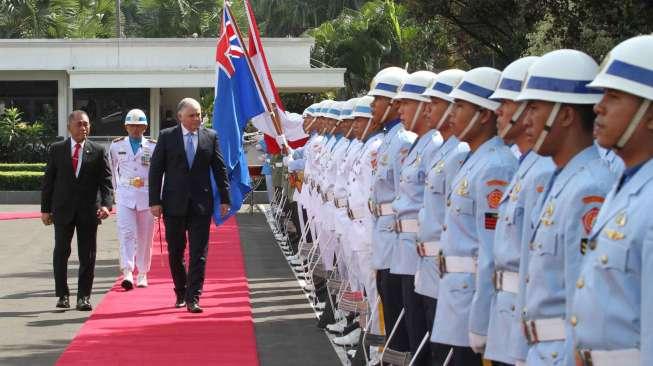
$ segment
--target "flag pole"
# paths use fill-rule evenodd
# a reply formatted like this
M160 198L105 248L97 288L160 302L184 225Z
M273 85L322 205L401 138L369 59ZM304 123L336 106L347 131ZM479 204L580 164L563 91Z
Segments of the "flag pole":
M256 70L253 66L251 59L245 46L241 32L234 16L233 15L229 2L225 1L224 5L234 26L239 41L244 48L243 52L250 70L254 78L259 92L263 98L267 112L270 114L277 135L283 135L283 130L277 114L275 111L277 109L275 104L274 109L273 109L262 86L260 79ZM282 146L285 152L286 148L285 145Z

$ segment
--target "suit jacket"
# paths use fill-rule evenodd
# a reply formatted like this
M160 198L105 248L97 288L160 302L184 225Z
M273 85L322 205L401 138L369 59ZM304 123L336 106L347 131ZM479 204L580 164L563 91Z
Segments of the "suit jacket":
M177 216L184 216L190 214L209 215L213 213L214 200L209 173L213 173L218 189L221 203L230 205L229 182L224 161L220 152L216 131L204 128L198 129L198 144L192 166L188 166L181 126L177 123L176 127L161 130L157 144L151 157L149 175L149 206L162 205L164 215ZM188 212L189 200L192 205L192 212Z
M67 224L73 221L75 214L79 214L81 219L97 220L96 212L101 205L111 209L112 203L112 192L111 171L107 155L103 146L87 140L81 152L82 158L79 174L75 177L72 164L71 145L71 137L63 141L54 143L51 146L42 185L41 204L41 213L53 213L53 220L55 224Z

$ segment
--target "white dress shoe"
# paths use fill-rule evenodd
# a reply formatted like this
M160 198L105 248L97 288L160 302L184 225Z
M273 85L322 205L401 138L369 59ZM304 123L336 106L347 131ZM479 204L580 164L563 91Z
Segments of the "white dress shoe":
M332 324L328 324L326 327L329 332L334 333L342 334L347 324L347 320L344 317L337 322Z
M313 292L314 290L314 286L311 284L307 284L307 285L303 287L304 291L309 292Z
M147 274L145 273L139 273L137 277L137 287L142 288L147 287L148 285Z
M133 274L131 270L126 269L124 270L123 271L123 280L121 283L121 287L125 289L127 291L128 291L134 288L133 282L134 284Z
M358 328L346 335L341 337L337 337L333 339L333 341L336 345L343 346L354 346L358 345L359 337L360 339L361 330L362 329Z
M324 310L326 305L325 302L320 302L315 305L316 310L317 309L320 310Z

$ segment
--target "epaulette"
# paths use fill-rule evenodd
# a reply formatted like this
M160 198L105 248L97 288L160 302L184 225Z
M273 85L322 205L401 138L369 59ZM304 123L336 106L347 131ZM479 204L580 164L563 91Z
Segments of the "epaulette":
M150 138L146 138L147 141L151 143L155 143L156 145L157 141L157 140Z
M113 140L112 142L118 142L126 138L124 135L123 137L119 137Z

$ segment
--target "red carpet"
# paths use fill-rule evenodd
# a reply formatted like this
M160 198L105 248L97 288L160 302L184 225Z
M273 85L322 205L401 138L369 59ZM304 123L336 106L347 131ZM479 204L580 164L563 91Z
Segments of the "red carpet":
M39 212L0 212L0 220L5 220L26 219L41 218L41 213Z
M179 365L259 365L246 277L240 244L237 221L233 218L218 228L212 226L204 289L200 302L205 312L201 314L190 314L185 309L175 309L173 287L167 263L167 253L164 253L164 265L161 264L160 249L156 233L148 288L137 288L126 293L120 286L118 280L96 309L58 360L57 365L154 365L158 366Z

